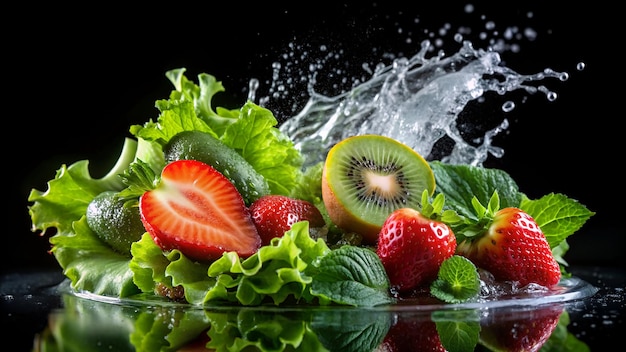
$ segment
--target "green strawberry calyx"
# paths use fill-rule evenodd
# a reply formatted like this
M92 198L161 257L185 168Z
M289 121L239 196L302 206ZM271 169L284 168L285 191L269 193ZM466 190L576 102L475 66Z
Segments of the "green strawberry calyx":
M449 224L453 230L457 238L458 243L461 243L467 240L472 241L484 236L494 219L495 214L500 210L500 201L497 190L495 190L492 195L486 207L479 201L477 197L472 198L471 203L477 218L472 218L459 216L456 222Z

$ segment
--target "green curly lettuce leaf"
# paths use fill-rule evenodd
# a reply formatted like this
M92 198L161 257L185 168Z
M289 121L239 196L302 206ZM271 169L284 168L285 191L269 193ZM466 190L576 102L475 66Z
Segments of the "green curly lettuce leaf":
M69 166L63 165L57 172L54 179L48 182L48 189L44 192L34 189L29 193L28 201L34 203L28 208L32 223L33 231L40 230L44 232L50 228L54 228L61 233L71 231L72 222L81 218L86 212L87 206L95 196L106 190L116 190L111 184L92 178L89 172L89 161L81 160Z
M185 350L187 345L192 344L198 339L202 340L202 336L209 328L211 323L203 310L185 309L177 308L157 307L150 310L142 310L134 321L133 332L129 335L129 339L135 351L159 351L164 352Z
M37 351L98 351L104 349L110 351L136 351L129 340L129 335L133 333L135 322L139 314L137 308L132 306L114 304L81 298L74 295L67 294L60 296L63 310L52 311L45 330L39 333L33 349Z
M123 171L134 159L137 148L137 142L127 137L117 163L105 177L98 179L91 178L88 166L89 162L85 160L76 162L68 167L64 165L58 170L54 179L48 182L48 189L44 192L33 189L28 198L33 203L29 208L33 230L45 232L55 228L54 236L50 237L51 251L66 275L71 281L72 288L79 291L89 291L97 294L124 297L140 292L132 282L132 273L128 267L128 258L118 253L102 241L88 226L85 219L86 209L93 198L104 191L119 191L124 187L117 175Z
M270 245L261 247L257 253L243 260L234 253L227 253L210 265L208 275L216 280L215 285L209 289L203 303L214 301L221 301L236 302L243 305L257 305L269 299L277 305L291 299L295 302L313 302L314 296L308 291L313 278L306 272L314 261L331 251L322 239L314 240L310 237L309 232L308 222L300 222L295 224L282 237L273 239Z
M140 292L133 282L133 273L129 268L129 258L114 251L97 237L89 227L84 216L78 221L74 222L72 232L58 234L49 239L53 246L52 251L64 271L65 275L70 279L72 288L78 291L88 291L95 294L119 297L128 297Z
M131 252L133 257L130 263L136 285L145 293L153 293L159 283L169 287L183 286L185 294L185 300L194 305L205 306L231 304L250 306L272 303L277 306L286 303L297 303L326 305L331 303L356 306L373 306L392 303L393 299L390 295L388 278L380 260L372 250L353 246L344 246L332 251L323 239L311 239L307 220L294 224L282 237L272 239L270 244L262 247L249 258L241 258L234 252L226 252L218 259L211 263L201 263L190 260L178 250L162 252L147 233L132 245Z
M300 182L308 182L302 175L301 165L302 158L290 140L276 128L277 121L271 112L251 102L247 102L239 109L211 108L212 97L225 89L212 75L198 74L199 85L184 77L184 68L165 73L176 88L167 100L157 100L156 105L160 112L156 123L151 120L144 124L131 126L129 131L137 139L125 138L124 148L117 163L105 177L98 179L90 177L88 160L78 161L68 167L64 164L57 172L54 179L48 182L48 190L44 192L33 189L28 198L33 231L57 233L50 239L53 253L77 289L95 288L100 280L105 287L99 288L97 293L106 293L115 296L123 296L132 292L119 283L122 277L128 284L129 265L134 266L135 279L142 292L152 292L157 282L170 285L185 283L189 297L194 302L204 300L208 287L213 287L215 279L209 278L206 273L208 266L203 264L192 265L179 252L173 251L165 258L160 249L152 247L151 255L133 262L120 260L116 252L99 242L94 233L85 226L74 226L84 215L91 200L102 192L110 190L119 192L132 187L121 178L135 160L144 162L158 175L164 166L162 145L179 132L186 130L204 131L222 139L230 146L238 151L266 178L274 193L287 194L296 189L312 194L319 191L306 191L307 187L316 187L316 183L300 186ZM136 250L141 253L151 239L146 239ZM166 268L176 274L170 276L165 272ZM81 233L75 232L82 227L85 231ZM191 267L197 270L183 272ZM115 270L104 268L119 267Z
M258 252L247 258L243 259L233 252L227 252L219 259L211 263L201 263L189 260L178 249L163 253L150 236L146 235L132 246L131 251L133 257L129 266L135 274L135 283L144 292L153 293L157 282L172 287L180 285L184 288L186 301L195 305L205 305L217 302L227 302L245 305L257 305L269 299L276 304L282 303L289 298L311 302L314 298L308 290L312 279L306 272L309 265L319 257L327 254L329 250L325 242L320 239L316 241L310 238L307 222L296 223L282 238L273 240L271 245L261 247Z
M177 89L170 94L169 100L157 100L156 105L160 113L156 122L151 120L144 124L131 126L130 132L139 139L143 139L163 146L175 135L184 131L200 131L210 134L241 154L248 163L267 180L271 192L275 194L290 195L297 185L302 173L303 159L300 153L295 147L291 139L277 128L278 122L271 111L248 100L240 109L227 109L219 107L213 110L211 106L211 101L215 94L224 91L224 87L214 76L203 73L198 75L199 86L184 76L185 69L181 68L165 73Z
M262 312L245 310L230 313L214 312L206 312L212 324L208 332L210 340L206 346L217 351L291 351L314 352L328 351L320 342L316 333L311 330L310 324L305 317L289 316L274 312Z

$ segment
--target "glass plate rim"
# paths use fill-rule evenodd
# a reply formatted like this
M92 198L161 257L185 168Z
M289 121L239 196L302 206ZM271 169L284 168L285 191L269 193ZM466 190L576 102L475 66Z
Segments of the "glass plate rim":
M111 304L144 307L166 307L184 309L192 309L214 311L246 310L265 311L269 312L308 311L340 310L379 311L387 312L392 311L429 311L475 309L492 309L512 307L520 308L541 306L549 304L565 303L580 300L591 297L600 290L579 277L571 276L560 281L555 294L547 294L543 291L520 297L515 296L505 299L483 300L453 304L441 303L414 304L411 299L403 300L398 303L386 305L368 306L298 304L280 305L259 305L249 306L233 304L213 304L197 305L163 299L152 299L124 298L102 295L87 291L77 291L68 286L64 291L68 294L84 299Z

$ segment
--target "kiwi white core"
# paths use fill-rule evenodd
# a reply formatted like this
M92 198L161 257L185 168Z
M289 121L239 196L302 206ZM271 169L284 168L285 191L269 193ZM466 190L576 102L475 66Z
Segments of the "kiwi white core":
M364 235L371 237L377 236L379 228L390 213L395 209L404 207L419 208L422 191L426 189L432 195L435 187L434 176L430 167L423 157L407 146L393 139L379 135L360 135L347 138L334 146L327 155L323 188L326 187L324 201L332 220L347 231L360 232L366 231L372 233Z
M369 185L369 189L365 190L366 196L371 197L375 196L377 194L383 197L388 198L392 197L400 191L400 190L395 178L391 175L383 175L369 171L365 171L364 176L368 182L365 183Z

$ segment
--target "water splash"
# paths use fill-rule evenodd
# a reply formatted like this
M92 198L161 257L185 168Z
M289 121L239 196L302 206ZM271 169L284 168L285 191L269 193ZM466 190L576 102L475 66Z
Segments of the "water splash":
M482 138L466 141L463 135L465 131L458 128L457 119L469 102L482 97L488 92L500 94L522 89L531 94L541 92L550 100L556 100L557 94L542 85L529 84L551 78L566 81L569 74L548 69L535 74L523 75L503 65L499 53L491 50L475 49L470 41L463 41L460 50L447 58L441 54L428 58L433 46L430 40L424 40L418 53L410 58L396 58L391 65L378 67L370 79L341 94L334 96L326 96L315 92L315 75L308 84L310 97L304 108L281 125L280 129L293 139L297 147L307 158L307 163L312 164L323 160L327 152L335 143L349 136L372 133L389 136L406 144L430 159L442 152L433 149L442 138L451 139L454 145L449 153L441 157L444 162L482 165L489 155L502 157L504 150L492 144L493 137L509 127L506 118L499 125L485 132ZM513 102L507 100L502 107L502 111L511 111L515 106Z
M315 58L314 48L305 43L289 42L288 49L272 66L272 77L267 83L270 87L266 97L257 93L261 83L255 79L251 80L249 98L263 106L269 106L279 100L301 102L291 104L291 112L278 117L282 122L279 128L289 136L306 158L305 166L323 161L329 149L340 140L350 136L371 133L389 136L407 144L429 160L441 160L449 163L481 166L489 156L501 158L505 150L493 144L494 137L509 128L509 122L504 116L494 119L481 111L466 118L469 104L473 102L482 103L496 96L504 97L515 90L528 94L542 93L548 101L556 100L558 95L543 84L547 80L568 81L569 74L547 68L533 74L521 74L504 64L501 55L506 52L517 54L521 51L519 40L535 41L539 33L532 28L515 26L502 27L485 17L481 17L483 25L471 40L467 39L475 28L460 26L456 31L447 23L433 31L425 29L420 32L425 38L413 56L383 52L382 48L372 47L372 54L379 60L386 60L389 64L365 62L359 65L361 73L351 77L348 73L356 71L342 57L351 55L350 51L325 44L317 46L319 58ZM500 109L503 116L518 107L514 100L506 98ZM411 47L416 40L408 34L419 32L398 27L397 32L402 36L407 35L405 43ZM472 4L463 8L467 14L475 12ZM473 43L482 43L487 49L476 49ZM581 61L576 67L579 72L586 67ZM281 115L282 110L271 106L271 110ZM444 48L454 54L444 55ZM534 13L528 12L527 17L532 18ZM452 38L452 47L447 39Z

